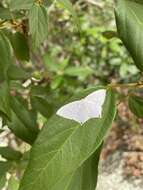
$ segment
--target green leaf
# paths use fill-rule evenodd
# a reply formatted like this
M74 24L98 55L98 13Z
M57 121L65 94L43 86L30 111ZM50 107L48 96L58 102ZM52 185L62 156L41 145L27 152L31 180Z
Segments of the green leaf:
M11 121L10 120L7 124L9 128L17 137L30 144L34 144L33 143L37 137L37 134L33 133L22 123L20 119L18 119L18 118L14 112L12 112L12 116Z
M102 144L89 159L84 162L82 166L79 168L73 173L68 176L62 180L60 184L55 188L53 189L56 190L62 189L67 190L95 190L97 184L98 168L98 166L99 160Z
M1 112L10 119L11 118L11 114L10 101L10 97L9 86L7 82L4 82L0 84L0 112Z
M32 36L33 44L35 48L39 47L41 43L45 40L48 34L48 16L47 11L45 7L41 5L41 6L37 4L34 4L30 10L29 15L29 28L31 36Z
M137 117L142 118L143 118L143 98L138 96L130 96L128 101L130 110L133 112L131 113L134 113Z
M11 168L12 165L11 162L7 161L9 162L4 162L0 161L0 189L2 189L5 185L7 180L6 177L6 172L8 172Z
M20 190L43 190L43 188L47 190L53 190L54 188L60 181L80 167L95 151L98 148L111 125L116 113L115 104L115 93L108 89L105 102L103 108L102 119L92 119L87 122L83 125L81 125L74 121L66 119L56 115L52 116L45 126L40 134L37 139L32 149L30 157L30 161L20 186ZM72 101L80 99L88 95L88 94L101 88L102 87L97 87L82 92L72 99Z
M11 19L11 13L9 9L7 8L0 7L0 19L8 20Z
M93 72L91 68L87 66L88 67L71 67L67 68L64 72L65 75L79 77L84 79L88 76L92 74L93 74Z
M143 46L143 10L143 5L129 0L118 0L117 2L117 6L115 10L116 20L119 36L130 53L133 58L136 65L142 72L143 70Z
M3 79L7 79L7 71L9 66L12 62L12 57L10 45L8 40L6 36L1 32L0 33L0 81L5 80Z
M65 8L69 11L73 18L73 20L75 24L78 28L80 31L80 25L78 17L75 10L74 9L72 3L71 4L70 0L57 0L57 2L58 2L64 6L64 8Z
M8 69L7 74L9 79L12 80L25 80L29 78L30 78L30 74L29 74L23 69L15 65L13 65L11 64Z
M36 86L33 85L31 89L31 96L41 97L42 98L46 98L47 96L50 92L50 90L48 86L40 86L34 85Z
M15 160L20 160L22 156L22 154L18 151L16 151L9 147L0 147L0 155L4 158L8 160L12 160L10 161Z
M11 167L11 162L7 161L7 162L0 161L0 181L2 178Z
M31 97L31 101L33 109L37 110L38 111L44 116L47 118L51 117L51 113L53 116L53 113L57 108L59 104L61 104L60 100L59 99L59 95L57 99L57 94L54 93L56 92L51 91L51 87L50 89L49 85L45 86L37 86L39 85L35 86L33 85L31 89L31 94L30 92Z
M18 10L22 9L25 10L26 8L26 10L31 8L34 3L35 0L11 0L11 2L10 6L11 10Z
M24 16L23 13L16 11L10 12L12 11L8 8L6 8L0 7L0 19L5 20L12 20L14 18L15 19L19 19L23 17Z
M19 184L19 182L15 177L11 177L8 182L8 189L11 190L18 190Z
M54 78L53 79L51 83L51 88L54 90L58 88L62 83L63 81L63 77L59 75L58 75Z
M0 189L2 189L5 185L7 180L6 177L6 172L7 172L11 169L12 163L10 161L4 162L5 161L0 161Z
M56 60L53 60L55 59L48 54L45 54L43 57L43 61L45 66L48 71L57 72L59 72L57 71L61 68L60 67L59 63L56 62Z
M47 118L47 119L52 116L53 112L53 105L50 103L45 99L40 97L35 97L37 96L33 97L35 96L31 97L31 101L33 108L34 109L35 109L40 112L43 116Z
M49 101L47 102L52 105L55 105L53 106L57 108L57 106L61 104L59 96L56 95L58 94L54 92L56 91L51 90L51 87L49 85L43 86L33 85L31 89L31 96L42 98L47 100L45 101Z
M37 118L33 117L33 113L29 111L27 107L25 106L24 102L17 97L11 97L11 106L13 111L21 122L25 125L25 127L32 132L33 132L34 135L37 135L39 131L38 127L37 126L36 119Z
M16 34L11 34L10 36L10 40L14 50L15 54L17 58L18 59L22 61L29 61L30 57L29 48L27 39L24 35L19 32L14 33Z
M131 0L138 3L143 4L143 1L141 0Z
M51 94L50 90L48 86L32 86L31 91L31 101L32 107L35 111L36 110L41 113L44 117L48 119L49 118L52 116L55 110L56 105L57 107L57 102L55 102L55 100Z
M75 171L64 178L51 189L53 190L57 190L61 189L68 190L95 190L97 184L98 168L99 158L101 150L102 145L101 145L90 158L83 163L82 166Z
M0 177L0 189L3 189L6 183L7 179L6 180L6 175L2 175L4 176Z

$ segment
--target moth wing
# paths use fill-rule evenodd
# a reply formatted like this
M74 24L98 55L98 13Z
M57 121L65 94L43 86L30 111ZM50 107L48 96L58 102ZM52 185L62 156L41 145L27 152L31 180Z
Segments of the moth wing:
M90 94L86 97L85 96L85 101L93 104L97 107L100 106L98 107L102 107L103 104L105 100L106 96L106 90L105 89L102 89L98 90Z
M94 103L95 102L90 102L86 101L88 102L85 101L86 107L85 105L86 111L86 112L88 119L95 118L101 118L102 114L102 106L99 106Z
M75 101L67 104L63 106L58 110L56 114L62 117L69 119L74 120L80 123L83 123L83 120L86 114L84 113L85 111L83 108L83 100L79 100L81 101Z
M100 118L102 113L102 106L105 100L106 96L106 90L102 89L97 91L96 91L90 94L86 97L85 98L78 101L75 101L65 105L58 110L56 114L62 117L69 119L74 120L80 123L81 124L92 118Z

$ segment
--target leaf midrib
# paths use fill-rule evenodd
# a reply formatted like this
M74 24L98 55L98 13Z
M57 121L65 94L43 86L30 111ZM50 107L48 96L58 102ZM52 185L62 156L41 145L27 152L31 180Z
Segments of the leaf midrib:
M109 119L106 117L104 117L102 122L100 126L102 125L103 126L105 125L103 124L107 122L105 121ZM101 129L100 131L101 127L98 127L98 132L97 132L98 136L97 134L96 139L100 136L100 133ZM81 161L83 162L81 163L80 163L78 167L77 168L81 166L82 163L84 163L86 161L87 157L86 158ZM96 149L92 150L90 153L91 156L94 152L98 147L96 147ZM108 102L109 106L112 101L111 97L110 99L110 101ZM114 116L112 120L114 119L116 113L114 110ZM69 136L69 138L65 140L69 140L69 139L73 134L73 133ZM106 110L106 112L104 114L105 116L107 111L108 113L108 110ZM59 181L57 178L57 183ZM85 127L89 127L87 126L82 126ZM65 177L64 175L63 178L61 180ZM74 133L76 131L75 129ZM100 142L99 145L100 147ZM111 96L111 94L109 95ZM108 106L107 105L107 107L108 107ZM99 135L98 133L99 132ZM54 155L54 157L55 157L55 156Z

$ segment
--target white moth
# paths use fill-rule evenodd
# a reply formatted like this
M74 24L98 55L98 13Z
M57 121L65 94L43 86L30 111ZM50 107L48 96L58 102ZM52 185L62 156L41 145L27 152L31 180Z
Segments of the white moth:
M64 118L65 118L77 121L78 122L81 124L85 123L87 121L92 118L101 118L102 116L102 107L104 103L106 96L106 90L104 89L100 89L90 94L84 98L80 100L76 101L74 101L63 106L58 110L56 114Z

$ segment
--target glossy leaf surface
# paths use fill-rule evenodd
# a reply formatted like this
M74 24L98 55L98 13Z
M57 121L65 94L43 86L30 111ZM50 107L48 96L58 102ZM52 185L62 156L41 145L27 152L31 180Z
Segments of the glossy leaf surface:
M29 15L29 28L31 36L32 36L33 42L34 47L39 47L39 46L46 38L48 34L48 18L47 11L45 7L41 5L41 6L37 4L34 4L30 10Z
M32 6L34 2L34 0L11 0L10 8L13 10L17 10L24 9L25 10L26 9L30 9Z
M134 113L137 117L142 118L143 118L143 98L138 96L133 96L129 97L129 107L133 114Z
M81 125L76 122L54 115L48 122L43 129L35 143L32 149L31 154L30 162L26 171L19 190L33 190L31 189L40 190L46 187L46 190L53 190L56 186L62 180L76 170L92 155L102 142L104 137L108 130L115 116L115 94L110 89L107 93L107 95L103 110L103 115L102 119L92 119L87 122L83 125ZM98 87L83 92L74 98L74 100L83 98L92 92L99 89Z
M118 0L117 3L115 11L117 27L118 29L119 36L130 53L137 67L142 71L143 71L143 31L143 5L139 3L129 0Z

